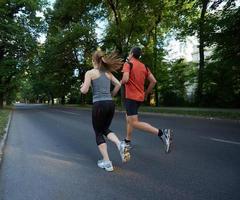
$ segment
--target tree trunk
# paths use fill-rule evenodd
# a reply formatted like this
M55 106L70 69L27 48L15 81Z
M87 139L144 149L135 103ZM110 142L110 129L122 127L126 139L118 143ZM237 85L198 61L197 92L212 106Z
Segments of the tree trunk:
M154 57L153 70L154 76L158 75L157 74L157 55L158 57L157 50L157 24L156 24L154 32L154 45L153 49L154 47L153 52ZM158 87L157 82L154 88L155 95L154 96L156 105L155 103L156 108L158 105Z
M12 100L9 98L7 98L6 101L6 105L8 105L8 106L12 105Z
M120 28L121 22L122 22L120 13L118 9L119 9L118 5L118 1L108 0L107 2L111 9L113 13L115 21L116 29L117 29L116 42L115 44L119 54L122 55L123 51L123 37L121 27Z
M197 103L199 106L202 102L202 97L204 77L203 78L205 62L204 57L204 30L205 16L207 8L207 7L209 0L202 0L202 8L200 20L199 29L199 64L198 79L197 96Z
M65 96L62 96L61 99L61 104L64 105L65 103Z
M4 108L3 107L3 93L0 93L0 109Z
M51 94L51 97L52 105L54 105L54 98Z

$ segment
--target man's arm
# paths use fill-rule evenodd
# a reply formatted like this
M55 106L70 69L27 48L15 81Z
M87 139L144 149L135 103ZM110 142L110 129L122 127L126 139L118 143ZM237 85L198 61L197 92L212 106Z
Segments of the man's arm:
M157 82L154 76L152 75L154 74L149 74L149 76L147 78L149 82L149 84L146 91L145 92L145 98L149 97L147 96L149 95L156 84Z
M121 82L121 84L124 84L128 82L129 78L129 72L124 72L123 75Z
M111 93L113 98L114 97L114 95L115 97L118 92L121 86L121 84L118 80L118 79L115 78L114 75L111 74L111 81L114 86L114 88Z
M121 84L123 84L127 83L129 79L130 73L132 67L132 63L128 62L125 62L123 66L122 72L123 72L122 80L121 81L120 80Z

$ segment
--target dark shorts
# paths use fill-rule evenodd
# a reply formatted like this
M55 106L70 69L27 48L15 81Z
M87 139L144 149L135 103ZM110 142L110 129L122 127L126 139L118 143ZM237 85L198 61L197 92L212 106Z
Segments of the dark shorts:
M125 100L124 102L127 115L127 116L138 115L138 110L142 102L134 100L129 99L125 99Z

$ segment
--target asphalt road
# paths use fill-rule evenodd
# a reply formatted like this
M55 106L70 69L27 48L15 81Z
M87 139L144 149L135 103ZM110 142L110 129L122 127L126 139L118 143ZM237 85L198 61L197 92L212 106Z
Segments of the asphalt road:
M96 162L100 158L91 124L91 111L69 108L51 108L39 105L17 105L13 114L3 162L0 171L0 200L116 200L123 200L127 199L134 200L177 200L189 200L223 200L240 199L240 122L213 120L151 115L141 115L141 119L161 128L171 127L174 131L174 148L170 154L165 154L161 141L155 136L138 131L134 132L133 148L131 152L132 158L130 162L125 164L121 163L119 153L113 144L109 143L108 147L115 171L109 173L97 167ZM115 130L120 139L124 139L125 122L123 113L116 113L111 128Z

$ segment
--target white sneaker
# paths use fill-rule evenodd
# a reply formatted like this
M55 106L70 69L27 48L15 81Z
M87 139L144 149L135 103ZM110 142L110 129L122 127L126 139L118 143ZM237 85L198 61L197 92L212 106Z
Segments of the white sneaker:
M163 142L165 146L165 152L168 153L171 151L172 141L172 130L170 129L161 129L163 133L163 134L160 138Z
M99 167L104 169L109 172L113 171L113 166L111 161L103 160L98 160L97 164L98 166Z
M121 141L119 147L118 147L122 161L122 162L126 162L130 160L130 156L129 149L127 147L126 143L123 141Z

